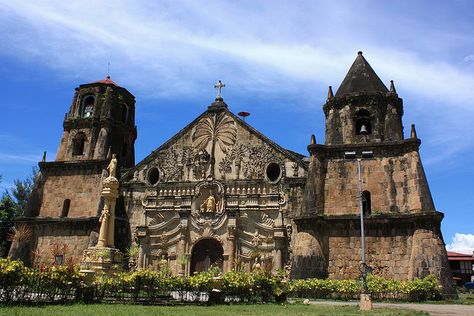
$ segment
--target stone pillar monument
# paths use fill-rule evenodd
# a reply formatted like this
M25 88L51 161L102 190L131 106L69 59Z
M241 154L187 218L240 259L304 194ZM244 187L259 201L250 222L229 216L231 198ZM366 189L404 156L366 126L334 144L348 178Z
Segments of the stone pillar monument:
M99 220L101 223L98 242L96 246L84 250L81 266L83 270L114 272L118 271L122 269L123 253L116 249L114 243L115 221L115 206L119 191L119 183L116 177L117 160L114 154L108 167L109 175L103 182L103 187L101 195L104 200L104 206Z

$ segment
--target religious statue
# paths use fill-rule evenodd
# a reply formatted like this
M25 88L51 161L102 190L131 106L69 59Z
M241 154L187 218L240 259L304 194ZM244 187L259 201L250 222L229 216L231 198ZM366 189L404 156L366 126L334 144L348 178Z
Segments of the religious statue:
M116 155L117 154L113 154L112 157L112 158L107 168L109 172L109 177L116 177L117 162Z
M261 266L260 261L259 263L259 258L257 257L256 256L254 262L252 266L252 270L260 270Z
M211 191L208 198L207 198L201 206L201 211L204 212L215 212L216 210L217 205L216 200L214 196L212 191Z

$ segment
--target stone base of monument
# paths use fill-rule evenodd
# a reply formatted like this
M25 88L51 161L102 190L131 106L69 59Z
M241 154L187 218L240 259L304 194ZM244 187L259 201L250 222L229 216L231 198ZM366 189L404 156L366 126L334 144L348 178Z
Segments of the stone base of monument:
M360 310L372 310L373 308L371 297L371 294L360 294Z
M94 247L90 247L84 251L81 263L81 271L86 273L89 272L103 272L109 274L122 271L123 263L123 253L119 250L115 248L99 247L101 248Z

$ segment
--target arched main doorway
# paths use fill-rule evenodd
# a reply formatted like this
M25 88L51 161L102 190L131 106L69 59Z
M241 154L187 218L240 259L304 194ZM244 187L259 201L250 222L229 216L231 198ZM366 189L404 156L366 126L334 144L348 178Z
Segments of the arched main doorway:
M207 271L210 267L215 266L219 267L222 272L224 259L223 254L223 247L217 240L213 239L203 239L196 243L192 250L191 265L191 275L195 272L200 272Z

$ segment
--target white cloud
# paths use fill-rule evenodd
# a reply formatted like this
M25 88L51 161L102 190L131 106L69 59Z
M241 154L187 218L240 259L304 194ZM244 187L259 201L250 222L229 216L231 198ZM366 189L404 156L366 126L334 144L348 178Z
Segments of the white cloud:
M22 162L30 164L39 162L41 158L41 156L33 154L19 154L1 153L0 151L0 162L5 165L8 164L18 164Z
M469 54L471 55L466 56L463 60L468 63L474 63L474 54Z
M243 96L264 92L268 96L284 94L298 101L307 100L307 106L313 108L324 101L324 93L316 96L314 92L322 86L332 85L337 88L359 49L364 50L364 54L385 83L394 78L399 93L405 100L406 113L421 113L416 118L417 127L432 139L427 145L434 153L430 162L437 163L447 161L461 151L473 149L474 143L461 136L474 134L474 89L474 74L469 68L458 64L459 56L449 58L446 52L470 41L461 31L449 28L449 21L428 25L416 17L405 14L394 17L395 10L372 12L374 5L367 2L300 1L297 5L280 2L270 4L257 1L245 2L222 1L204 4L193 1L149 2L119 0L114 2L45 0L40 2L15 2L0 0L0 32L4 35L0 44L1 52L48 66L67 76L76 76L78 81L94 80L105 72L107 61L111 62L113 79L137 94L137 99L150 98L195 99L205 93L211 93L210 85L218 79L223 79L227 86ZM449 137L449 152L444 145ZM464 59L471 62L470 55Z
M446 245L446 250L451 251L468 254L472 254L474 250L474 234L455 233L451 243Z

